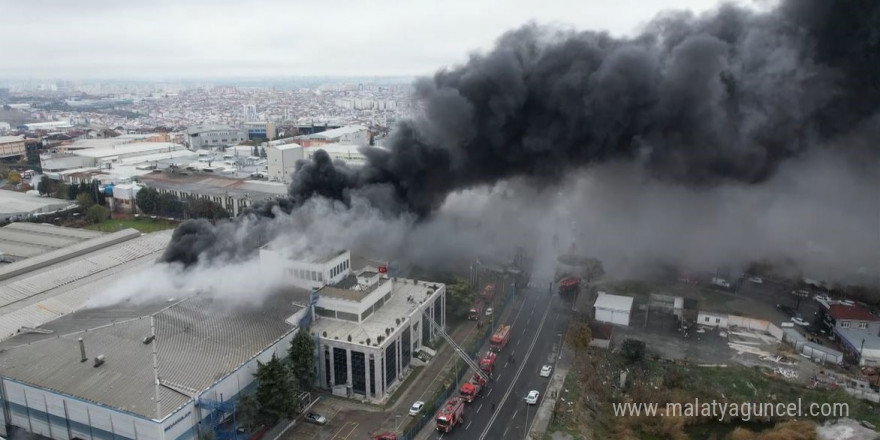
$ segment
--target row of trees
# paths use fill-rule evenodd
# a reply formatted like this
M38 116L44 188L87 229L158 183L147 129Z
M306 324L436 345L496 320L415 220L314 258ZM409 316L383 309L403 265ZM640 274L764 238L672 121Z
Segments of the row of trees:
M310 390L315 379L315 343L307 331L300 331L291 341L287 357L280 359L274 356L265 364L258 362L258 368L255 375L258 385L256 392L242 395L237 404L238 418L243 425L250 428L260 423L273 424L281 419L294 417L301 409L298 397L300 393Z
M85 212L86 218L92 223L99 223L105 220L109 217L109 209L103 206L106 202L106 198L103 192L100 190L98 182L74 184L67 184L50 179L44 175L38 183L37 188L38 193L42 196L51 196L59 199L74 200L82 207Z
M169 217L180 217L185 214L191 218L203 218L211 220L217 220L230 217L230 215L224 207L219 204L207 199L196 199L183 201L178 197L170 193L160 193L154 188L145 187L140 189L137 194L135 201L137 206L143 213L153 215L159 215Z

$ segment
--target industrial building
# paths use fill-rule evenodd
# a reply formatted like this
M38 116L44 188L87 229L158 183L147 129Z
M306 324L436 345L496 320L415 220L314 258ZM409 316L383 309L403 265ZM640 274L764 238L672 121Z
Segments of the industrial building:
M291 175L295 169L297 161L304 159L303 147L294 143L282 143L283 140L267 142L266 150L268 173L268 178L272 181L289 183Z
M34 215L62 210L74 206L76 202L48 197L42 197L34 193L23 193L7 190L0 190L0 220L15 219L23 219L28 217Z
M41 155L41 165L44 171L59 171L78 168L94 168L107 169L121 165L133 165L163 160L172 159L183 162L196 155L192 152L187 150L183 145L167 142L139 142L113 143L116 138L84 141L83 143L91 144L102 141L111 141L101 143L106 145L78 148L76 142L64 151L58 151Z
M880 366L880 317L871 314L869 310L859 305L832 304L822 309L823 319L849 354L862 366Z
M281 260L291 276L291 282L317 290L317 302L315 306L315 320L310 330L318 341L318 384L340 396L355 397L377 403L385 401L400 384L410 368L411 362L419 348L436 338L445 324L445 284L439 283L393 278L388 277L386 265L353 268L350 253L346 251L305 259L289 257L278 251L262 248L260 258L277 264ZM440 328L424 317L427 313Z
M260 307L229 309L208 297L196 296L169 303L165 301L144 305L128 304L73 313L43 326L44 333L25 334L0 343L0 405L0 432L6 435L19 430L58 440L83 439L115 439L184 440L196 438L220 438L226 429L234 432L235 426L225 427L215 422L232 416L235 402L242 393L253 389L258 362L266 362L273 356L284 357L300 322L308 311L309 293L284 291L273 295Z
M310 159L317 151L322 150L328 154L332 160L343 160L347 165L356 167L365 165L367 160L365 156L360 151L361 147L353 144L333 143L308 147L305 151L306 157Z
M140 178L141 183L148 187L154 188L160 193L170 193L184 201L188 200L203 199L210 200L220 205L226 209L230 216L236 216L243 210L256 202L281 196L287 194L287 188L284 184L223 177L210 174L199 174L193 175L181 173L149 173Z
M24 136L0 136L0 158L18 157L26 155L26 141Z
M62 227L49 224L22 222L15 222L0 228L0 263L9 263L40 255L104 235L102 232L73 228Z
M311 147L326 144L337 143L350 144L358 146L368 146L370 138L370 132L367 127L360 125L350 125L332 129L309 135L297 137L298 142L305 147Z
M204 125L187 128L186 132L186 138L190 149L195 150L214 147L238 145L239 143L248 139L246 131L241 129L223 125Z

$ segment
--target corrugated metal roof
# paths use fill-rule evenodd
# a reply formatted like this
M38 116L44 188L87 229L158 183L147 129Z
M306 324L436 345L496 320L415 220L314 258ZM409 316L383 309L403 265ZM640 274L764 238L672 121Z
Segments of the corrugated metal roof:
M292 303L301 299L303 291L280 291L260 306L229 308L222 303L206 297L194 297L170 306L158 304L81 311L49 324L46 328L56 330L56 335L21 335L0 344L0 375L16 380L154 419L162 419L192 398L185 393L194 394L205 390L295 329L286 319L303 308ZM156 373L153 368L152 346L143 343L144 338L151 334L150 319L156 330L155 344L160 382L167 385L159 388L161 408L157 409L155 402ZM78 342L80 336L85 340L89 361L81 364ZM100 367L93 367L93 358L99 354L106 355L106 363ZM127 317L145 311L143 316L101 326L105 322ZM76 327L74 332L61 334Z

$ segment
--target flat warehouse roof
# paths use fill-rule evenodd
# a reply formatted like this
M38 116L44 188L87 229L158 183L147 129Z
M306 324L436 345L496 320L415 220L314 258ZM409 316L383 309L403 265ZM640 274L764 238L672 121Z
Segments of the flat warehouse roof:
M630 311L632 307L633 301L632 297L608 294L600 291L594 305L596 308L625 311Z

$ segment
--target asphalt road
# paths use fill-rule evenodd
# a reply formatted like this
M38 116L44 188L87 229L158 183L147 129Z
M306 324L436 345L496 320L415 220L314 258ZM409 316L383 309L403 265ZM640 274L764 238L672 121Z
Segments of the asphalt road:
M538 405L526 405L523 399L530 390L537 390L541 393L538 404L542 401L550 379L539 376L540 367L546 364L554 365L562 342L562 335L571 317L571 304L564 301L555 293L551 296L546 289L526 289L514 305L511 316L512 334L507 346L499 353L499 361L492 380L482 396L466 406L463 423L447 434L436 432L430 438L483 439L506 439L524 437L534 418ZM514 363L508 363L510 354L514 356ZM497 407L494 415L492 411L493 402Z

